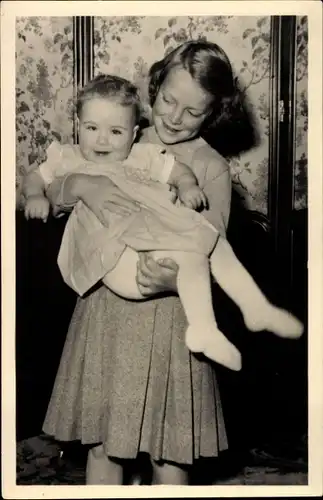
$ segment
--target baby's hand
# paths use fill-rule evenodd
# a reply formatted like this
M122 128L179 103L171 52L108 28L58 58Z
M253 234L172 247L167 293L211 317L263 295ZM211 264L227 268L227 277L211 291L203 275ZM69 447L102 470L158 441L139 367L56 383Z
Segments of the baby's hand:
M199 208L207 208L207 198L203 191L199 186L195 185L183 190L179 190L179 198L184 205L189 208L195 210Z
M44 223L47 222L50 206L49 202L45 196L39 195L34 195L28 197L26 201L25 208L25 216L28 221L29 218L33 219L34 218L42 219Z

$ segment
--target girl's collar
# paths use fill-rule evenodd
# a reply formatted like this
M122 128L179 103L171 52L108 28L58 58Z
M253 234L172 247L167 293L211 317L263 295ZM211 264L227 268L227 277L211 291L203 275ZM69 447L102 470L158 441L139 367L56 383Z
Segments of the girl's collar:
M194 139L180 143L177 143L173 145L166 145L162 142L157 134L154 126L153 125L143 129L142 134L145 139L150 142L164 146L168 149L175 151L185 149L186 151L191 149L195 150L197 145L201 146L205 145L205 142L200 136Z

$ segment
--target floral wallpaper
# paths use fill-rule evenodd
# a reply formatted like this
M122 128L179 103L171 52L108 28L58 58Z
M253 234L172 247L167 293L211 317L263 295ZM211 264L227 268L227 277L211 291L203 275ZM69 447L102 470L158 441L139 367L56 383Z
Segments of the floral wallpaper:
M308 112L308 91L307 87L308 83L308 31L307 16L297 17L296 60L296 129L295 152L294 181L294 208L297 210L302 209L307 207L307 167L308 163L307 148Z
M73 140L73 21L72 17L17 17L16 22L16 182L18 194L17 199L19 204L19 191L23 174L33 168L45 159L45 150L54 137L65 143Z
M259 145L254 149L241 155L230 162L233 181L248 208L267 214L268 149L269 109L268 101L269 89L270 17L242 16L149 17L95 17L94 28L95 73L111 72L132 80L140 89L147 116L149 117L149 109L147 92L148 72L151 64L181 43L188 40L205 38L219 44L228 54L243 90L247 95L260 137Z
M187 40L206 38L219 44L228 54L251 109L260 138L259 143L255 148L231 160L230 164L233 181L247 208L267 214L269 103L270 17L242 16L147 17L139 16L94 17L94 30L95 74L102 72L112 72L130 79L139 87L148 119L150 115L147 92L148 71L152 63L179 44ZM73 106L74 92L73 69L73 17L17 17L16 22L16 180L18 196L22 175L44 160L46 148L54 136L64 143L73 141ZM295 157L295 208L299 209L307 205L307 57L307 17L298 17L297 22L296 144Z

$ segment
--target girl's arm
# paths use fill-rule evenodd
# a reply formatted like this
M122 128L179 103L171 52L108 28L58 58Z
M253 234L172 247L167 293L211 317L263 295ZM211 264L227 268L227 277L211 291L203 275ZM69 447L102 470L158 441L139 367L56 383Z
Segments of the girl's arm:
M134 211L140 211L139 207L135 202L131 200L106 176L93 176L85 174L74 173L66 176L60 179L57 179L52 183L47 191L47 195L53 207L53 213L56 214L62 211L70 211L76 203L80 200L96 215L103 225L108 225L107 213L111 212L123 215L129 215Z
M53 213L56 214L62 211L70 211L81 198L104 224L104 207L109 197L115 203L119 196L119 208L122 207L128 211L129 207L139 210L134 203L123 197L121 192L107 177L93 176L89 176L82 174L70 174L63 178L57 179L51 184L47 191L47 195L53 208ZM148 296L167 291L177 292L176 284L178 265L169 259L162 262L158 263L152 258L149 252L140 252L139 259L137 277L137 282L142 294Z
M210 168L206 174L205 185L203 189L208 201L208 209L203 211L202 213L205 217L219 232L221 236L225 238L229 220L231 204L231 176L228 167L224 161L222 171L218 172L215 176Z
M49 186L46 191L46 195L52 207L53 214L56 215L61 212L67 212L72 210L77 201L76 199L69 199L63 195L64 183L67 183L67 179L74 175L75 174L55 179Z
M149 252L139 252L139 261L137 265L137 274L136 279L139 290L146 297L166 292L170 292L177 293L177 281L178 265L171 259L164 259L156 261L154 259Z

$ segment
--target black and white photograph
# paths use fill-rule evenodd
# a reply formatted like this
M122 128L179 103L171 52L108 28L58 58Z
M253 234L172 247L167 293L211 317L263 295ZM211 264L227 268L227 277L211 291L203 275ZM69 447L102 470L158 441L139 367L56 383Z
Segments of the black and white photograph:
M154 496L155 486L168 486L176 497L191 491L188 486L208 487L210 496L218 496L216 487L228 487L229 494L265 496L265 486L275 487L273 497L286 486L301 488L320 485L311 473L312 459L309 437L319 430L316 424L322 408L320 398L313 404L313 385L322 397L322 380L311 380L311 365L318 376L320 360L312 361L314 337L322 332L320 289L312 294L309 262L313 263L319 276L323 266L310 247L309 230L321 178L321 150L310 153L311 127L318 122L310 112L309 59L312 21L316 2L281 2L295 7L282 11L254 9L249 2L201 2L200 12L184 2L129 2L123 13L118 2L52 2L48 13L31 2L30 11L22 6L9 16L14 32L12 107L14 111L12 159L4 164L2 171L9 169L13 196L11 221L14 313L11 330L4 321L4 333L14 351L3 356L12 373L12 405L4 404L2 418L14 426L13 444L16 494L4 498L34 498L59 496L50 486L77 486L81 497L96 497L89 486L102 486L100 496L110 497L108 486L133 487L135 496ZM219 4L240 4L236 11L215 6ZM313 232L320 236L322 211ZM5 284L11 268L3 265ZM322 44L316 56L322 60Z

